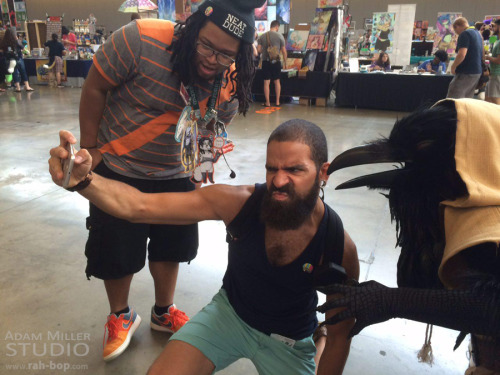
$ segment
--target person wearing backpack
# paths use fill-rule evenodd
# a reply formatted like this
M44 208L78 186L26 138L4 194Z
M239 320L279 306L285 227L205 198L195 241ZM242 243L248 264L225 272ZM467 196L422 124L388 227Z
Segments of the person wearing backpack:
M264 88L265 102L262 106L270 107L270 83L272 79L275 87L276 99L276 106L280 106L280 95L281 89L280 78L281 68L286 69L287 52L285 46L286 46L284 38L278 31L280 25L278 20L271 22L270 31L263 34L258 41L258 52L262 54L262 67L264 82ZM280 57L280 51L283 56L283 64L281 64Z

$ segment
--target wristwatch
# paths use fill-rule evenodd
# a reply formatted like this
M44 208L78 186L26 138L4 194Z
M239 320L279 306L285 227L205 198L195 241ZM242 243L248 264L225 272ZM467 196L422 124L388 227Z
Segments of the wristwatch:
M92 171L89 171L89 172L84 179L77 184L72 187L65 188L69 191L71 192L74 192L82 190L89 186L93 179Z

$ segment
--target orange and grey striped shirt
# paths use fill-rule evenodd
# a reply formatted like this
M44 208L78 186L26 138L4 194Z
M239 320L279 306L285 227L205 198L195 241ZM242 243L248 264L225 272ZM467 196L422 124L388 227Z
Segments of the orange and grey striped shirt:
M174 179L188 176L180 161L180 144L175 141L174 136L176 124L185 105L179 92L181 83L177 75L172 73L171 53L167 49L175 39L173 22L164 20L146 19L132 22L113 33L111 38L98 50L94 57L94 64L102 76L114 87L108 95L98 134L98 145L106 165L115 172L129 177L147 179ZM238 110L238 100L230 102L233 86L225 77L216 108L219 114L219 119L229 125ZM202 81L197 87L200 99L200 106L203 116L211 93L212 83Z

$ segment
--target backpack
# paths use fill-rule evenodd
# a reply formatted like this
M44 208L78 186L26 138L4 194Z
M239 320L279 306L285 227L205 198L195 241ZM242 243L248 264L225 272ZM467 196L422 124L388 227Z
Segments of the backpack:
M273 46L271 44L269 32L266 33L267 43L267 51L269 58L270 61L276 61L280 59L279 53L280 53L279 47Z

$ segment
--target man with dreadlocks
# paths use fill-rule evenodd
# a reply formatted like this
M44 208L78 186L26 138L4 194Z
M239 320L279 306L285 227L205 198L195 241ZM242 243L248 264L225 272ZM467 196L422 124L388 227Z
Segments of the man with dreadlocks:
M404 165L396 170L360 177L343 184L337 188L350 188L364 186L374 189L389 190L388 197L392 217L396 222L398 235L397 244L402 247L398 265L398 288L388 288L373 281L362 283L357 286L337 285L326 288L328 293L341 292L346 297L321 306L320 311L342 307L348 307L328 322L333 324L344 319L356 318L356 323L350 335L358 334L364 327L396 317L410 319L461 331L455 347L459 345L467 333L471 333L472 362L466 374L491 375L500 373L500 205L500 130L499 126L500 106L470 99L443 100L430 109L418 111L396 123L389 137L344 152L331 163L328 173L350 166L383 162L389 163L400 162Z
M203 127L218 121L228 126L237 112L246 114L251 98L251 85L254 72L252 43L254 36L254 8L261 6L265 0L207 0L185 23L175 25L168 21L147 19L134 21L115 32L105 45L97 52L83 88L80 106L80 118L81 148L89 151L93 158L92 168L99 174L131 185L142 191L153 192L186 192L196 188L190 181L191 172L181 161L196 159L192 154L181 159L181 144L173 136L182 111L190 108L189 119ZM128 304L128 296L133 275L144 267L148 240L148 258L155 289L155 304L151 311L151 328L160 331L175 332L190 319L172 303L180 262L189 262L196 256L198 245L198 230L196 224L186 226L133 224L106 214L90 203L90 216L86 219L89 236L85 251L88 260L85 274L103 279L111 310L105 329L104 361L114 359L126 349L141 319Z

